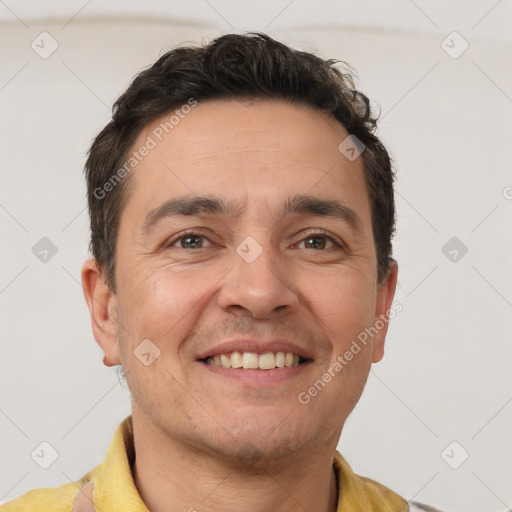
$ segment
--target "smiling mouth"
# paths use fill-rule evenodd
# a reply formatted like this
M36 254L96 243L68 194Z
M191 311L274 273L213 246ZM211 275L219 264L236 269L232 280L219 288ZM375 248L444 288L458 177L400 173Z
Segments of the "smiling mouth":
M259 354L252 352L241 352L235 351L230 353L219 354L200 360L207 364L222 368L230 368L248 370L271 370L276 368L295 367L311 361L291 352L268 352L263 354Z

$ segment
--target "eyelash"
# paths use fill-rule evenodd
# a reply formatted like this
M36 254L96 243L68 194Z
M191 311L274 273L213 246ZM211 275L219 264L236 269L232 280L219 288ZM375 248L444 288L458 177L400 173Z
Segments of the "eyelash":
M324 238L332 242L335 247L341 249L345 249L344 243L343 244L333 237L324 232L320 231L312 231L303 236L299 243L300 243L309 238ZM190 231L185 231L172 238L165 246L166 248L170 248L177 242L189 236L195 236L207 239L211 242L206 236L193 230L188 230ZM187 248L179 247L181 249L185 249ZM323 249L324 251L328 249Z

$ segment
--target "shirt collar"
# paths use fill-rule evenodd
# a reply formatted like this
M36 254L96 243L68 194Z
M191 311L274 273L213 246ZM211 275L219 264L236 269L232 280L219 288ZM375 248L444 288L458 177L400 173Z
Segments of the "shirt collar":
M149 512L140 495L135 485L131 469L135 460L132 415L121 422L116 431L107 451L104 461L91 475L95 485L94 492L94 503L98 512L106 512L112 510L121 510L125 512ZM377 505L379 512L407 511L407 503L404 499L375 481L356 475L346 461L339 452L335 451L333 463L338 485L338 501L337 512L357 512L361 510L373 510Z
M95 484L94 493L94 504L99 512L106 512L112 510L121 510L125 512L149 512L140 495L135 485L131 470L135 458L132 418L131 414L119 425L109 446L103 463L99 466L97 475L93 478Z

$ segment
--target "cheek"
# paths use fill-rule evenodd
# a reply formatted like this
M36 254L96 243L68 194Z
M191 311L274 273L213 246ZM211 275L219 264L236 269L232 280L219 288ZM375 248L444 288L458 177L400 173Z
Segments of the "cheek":
M323 399L339 410L341 415L348 414L359 398L364 388L372 362L372 345L371 338L365 335L365 330L373 325L375 312L375 285L361 274L348 272L323 283L325 292L319 294L315 301L316 319L331 342L331 355L319 369L319 378L329 382L329 389L319 401L319 406Z
M179 393L167 393L167 390L175 387L174 376L182 382L183 376L178 353L180 342L187 334L190 327L190 321L194 322L194 306L198 303L197 298L190 288L182 285L170 271L163 272L153 269L151 273L132 274L129 279L125 279L123 288L119 292L119 320L121 325L119 329L119 346L121 357L121 363L126 375L126 379L135 402L145 409L146 414L154 415L159 411L151 410L164 401L171 407L179 405Z
M363 330L373 324L375 313L375 285L362 274L355 272L340 272L339 275L330 275L317 282L316 293L309 293L311 307L316 318L320 323L332 341L334 350L342 350L345 344L356 337Z
M155 327L154 322L162 317L168 317L166 324L170 323L172 318L183 313L189 308L188 303L192 299L193 291L192 283L188 282L193 276L184 276L169 269L150 266L140 264L134 266L134 270L128 274L124 281L124 288L119 291L124 300L120 301L125 318L130 323L140 329L150 329Z
M370 279L366 279L361 275L354 275L353 279L340 280L338 286L340 290L332 304L336 307L332 315L334 320L331 325L332 333L331 337L333 349L329 370L337 376L333 379L334 384L333 388L337 390L334 397L336 402L347 404L350 408L357 402L364 388L372 362L372 340L365 332L373 325L375 316L375 285Z
M143 339L150 339L160 348L163 359L169 358L169 363L176 365L178 361L178 353L183 339L190 334L215 289L215 285L222 273L215 271L208 272L203 269L199 272L193 269L179 270L164 266L154 268L145 268L144 272L132 273L130 277L124 281L124 288L119 291L119 319L126 327L124 334L125 340L132 351Z

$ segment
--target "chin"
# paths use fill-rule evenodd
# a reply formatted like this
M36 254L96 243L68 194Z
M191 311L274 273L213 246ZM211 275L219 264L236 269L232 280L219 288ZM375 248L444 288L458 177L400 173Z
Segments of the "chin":
M308 430L308 426L302 421L299 429L298 422L291 418L285 419L276 424L276 417L267 423L260 418L245 418L243 421L229 427L226 421L226 431L223 432L222 439L218 439L211 448L216 452L216 456L229 458L240 472L242 465L267 472L269 468L285 464L288 458L295 455L314 441L313 436Z

